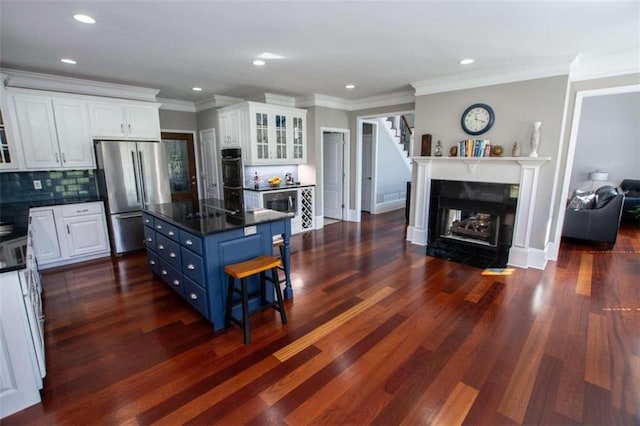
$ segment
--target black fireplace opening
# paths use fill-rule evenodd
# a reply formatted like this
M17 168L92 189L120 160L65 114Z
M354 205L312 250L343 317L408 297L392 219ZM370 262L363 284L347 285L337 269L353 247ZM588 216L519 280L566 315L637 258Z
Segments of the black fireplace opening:
M463 181L431 180L431 187L427 255L437 257L480 268L497 268L506 267L512 241L519 186L515 184L507 184Z

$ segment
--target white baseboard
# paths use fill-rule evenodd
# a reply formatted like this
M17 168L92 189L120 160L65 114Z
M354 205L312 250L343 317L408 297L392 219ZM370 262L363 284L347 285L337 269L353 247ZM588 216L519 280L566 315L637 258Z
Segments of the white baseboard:
M378 214L401 209L405 208L406 203L404 199L398 199L394 200L388 201L382 203L378 203L374 205L374 210L373 214Z
M37 267L41 270L62 266L68 265L81 262L107 257L111 255L110 251L89 255L77 258L68 259L57 261L53 261L49 263L39 263Z
M508 263L509 265L525 269L530 268L544 270L547 262L546 251L538 249L519 247L511 246L509 253L509 258Z
M413 226L408 226L407 229L406 240L412 242L410 243L423 246L427 246L427 234L425 230L418 229Z

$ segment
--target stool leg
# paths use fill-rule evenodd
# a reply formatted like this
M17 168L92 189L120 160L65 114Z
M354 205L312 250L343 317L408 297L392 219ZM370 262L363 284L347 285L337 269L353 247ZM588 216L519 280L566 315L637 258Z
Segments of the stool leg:
M287 322L285 307L283 300L282 291L280 286L280 282L278 278L277 268L273 268L272 270L274 290L275 290L277 301L281 318L282 324L286 324Z
M266 293L266 284L265 273L261 271L259 275L260 283L261 307L267 304Z
M244 343L249 345L250 341L250 334L249 319L248 296L246 280L245 278L241 278L242 294L243 325L244 333Z
M225 327L228 328L231 324L232 305L234 289L234 283L235 279L229 275L228 282L228 291L226 304L225 321Z
M284 253L284 245L280 245L279 247L280 257L282 264L282 269L284 272L285 278L282 280L286 283L290 282L289 269L287 266L287 262ZM285 294L284 298L287 298L286 294Z

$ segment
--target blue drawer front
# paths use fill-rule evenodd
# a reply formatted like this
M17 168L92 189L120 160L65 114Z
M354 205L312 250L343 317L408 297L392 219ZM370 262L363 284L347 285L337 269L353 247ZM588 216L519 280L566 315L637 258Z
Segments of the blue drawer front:
M156 250L161 259L166 261L171 264L174 268L179 269L181 268L181 253L179 244L175 242L160 234L156 234L157 242L156 246Z
M143 212L142 216L143 224L152 228L154 228L154 225L155 221L154 217L148 214Z
M196 282L198 284L203 286L205 285L204 274L204 265L203 258L185 248L182 248L182 270L185 276Z
M184 296L187 301L197 310L204 316L211 320L207 306L207 302L206 293L204 289L188 278L185 277L185 292Z
M159 259L159 269L160 271L159 275L163 281L167 283L168 285L182 296L185 294L184 287L185 287L182 274L174 268L168 263L162 259Z
M202 240L201 238L187 232L183 230L180 230L180 243L185 247L191 250L200 255L202 255Z
M149 226L144 226L144 235L146 247L153 250L156 250L156 233L153 228L147 227Z
M171 239L175 241L179 241L179 229L175 226L168 223L155 218L154 221L155 225L154 227L157 232L166 236Z
M153 273L157 275L161 274L160 273L160 269L159 260L158 256L154 251L147 249L148 263Z

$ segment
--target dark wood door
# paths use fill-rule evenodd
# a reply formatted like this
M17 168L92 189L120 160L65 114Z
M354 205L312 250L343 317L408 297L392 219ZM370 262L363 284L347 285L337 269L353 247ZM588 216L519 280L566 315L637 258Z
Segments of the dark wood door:
M198 198L197 175L193 135L188 133L176 133L162 132L161 137L167 151L168 165L171 195L172 201L183 200L191 200L195 202Z

